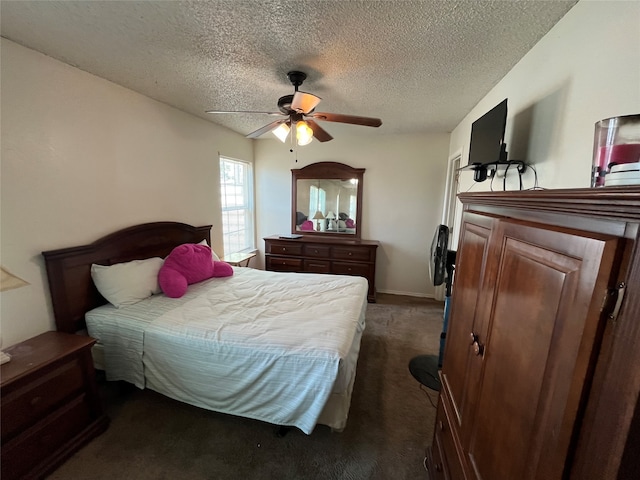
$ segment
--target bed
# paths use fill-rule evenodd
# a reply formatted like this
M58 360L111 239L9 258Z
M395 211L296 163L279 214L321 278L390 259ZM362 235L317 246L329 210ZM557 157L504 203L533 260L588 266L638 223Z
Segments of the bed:
M231 277L209 279L190 286L183 298L175 299L159 294L120 308L110 305L98 292L91 277L91 264L111 265L156 257L165 258L176 245L209 241L211 226L195 227L177 222L157 222L135 226L116 232L88 245L43 252L57 329L71 333L88 334L97 339L94 356L97 368L104 370L108 380L122 380L192 405L223 413L242 416L282 426L294 426L309 435L318 423L340 432L346 425L354 382L361 337L365 326L366 299L368 287L366 279L350 276L272 272L233 266L234 273Z

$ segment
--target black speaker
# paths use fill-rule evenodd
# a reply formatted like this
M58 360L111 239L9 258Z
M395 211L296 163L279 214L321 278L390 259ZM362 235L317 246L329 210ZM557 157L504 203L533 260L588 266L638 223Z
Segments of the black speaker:
M474 167L474 181L479 182L485 181L487 178L487 169L485 166L481 165L480 166Z

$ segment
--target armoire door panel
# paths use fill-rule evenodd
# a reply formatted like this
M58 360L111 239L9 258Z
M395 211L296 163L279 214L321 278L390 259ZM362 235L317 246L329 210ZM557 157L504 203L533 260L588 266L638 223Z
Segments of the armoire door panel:
M487 269L496 269L493 286L489 285L495 293L491 302L490 321L484 337L480 336L477 341L481 348L474 348L474 354L482 358L483 366L478 396L474 408L472 432L468 448L468 459L477 479L539 479L562 478L563 472L583 389L584 379L591 361L594 336L601 317L598 299L594 299L594 291L605 292L615 256L617 239L555 229L543 229L517 222L500 221L500 254L492 257Z
M474 328L474 323L478 306L492 229L495 219L472 214L464 213L461 240L463 247L457 251L456 267L464 270L464 275L455 276L455 293L451 307L450 320L447 334L442 374L443 387L447 389L454 413L452 421L459 427L463 422L466 400L469 396L469 388L478 376L468 375L469 362L473 360L470 356L470 335Z

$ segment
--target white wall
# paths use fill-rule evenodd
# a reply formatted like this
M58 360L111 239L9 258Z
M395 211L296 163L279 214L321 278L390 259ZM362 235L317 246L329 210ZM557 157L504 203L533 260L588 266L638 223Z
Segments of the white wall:
M463 148L463 164L467 163L472 122L503 100L508 97L508 113L506 139L510 159L521 159L534 165L538 173L539 185L544 188L566 188L589 187L595 124L598 120L615 116L640 113L640 1L598 1L580 0L521 60L476 106L451 133L450 153ZM472 172L463 172L461 177L460 191L490 190L490 181L474 184ZM533 187L533 171L528 171L524 177L524 188ZM517 182L508 181L507 189L518 189ZM492 188L502 190L502 181L497 179ZM507 180L516 180L517 176L510 173Z
M379 292L426 296L433 296L434 288L428 278L429 247L441 214L446 169L449 134L440 134L368 136L364 137L336 135L333 141L321 144L314 142L298 149L298 163L289 151L289 146L276 140L258 140L255 149L258 248L263 262L265 236L291 232L291 169L301 168L309 164L322 161L335 161L357 168L365 168L362 213L362 239L380 241L377 257L376 286ZM327 123L324 127L331 132L331 125Z
M219 186L218 152L236 158L253 161L253 143L239 135L6 40L2 38L1 181L1 263L10 271L29 282L30 286L0 293L0 315L2 340L4 348L54 327L42 251L89 243L117 229L152 221L179 221L195 225L213 224L212 235L214 250L222 252Z

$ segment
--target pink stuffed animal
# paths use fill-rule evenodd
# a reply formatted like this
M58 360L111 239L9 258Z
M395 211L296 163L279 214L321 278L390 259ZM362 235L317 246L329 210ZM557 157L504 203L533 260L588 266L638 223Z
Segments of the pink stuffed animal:
M174 248L166 258L158 274L158 281L161 289L168 297L175 298L183 297L187 290L187 286L213 277L224 277L233 275L233 268L225 262L213 260L210 247L196 244L183 244Z

